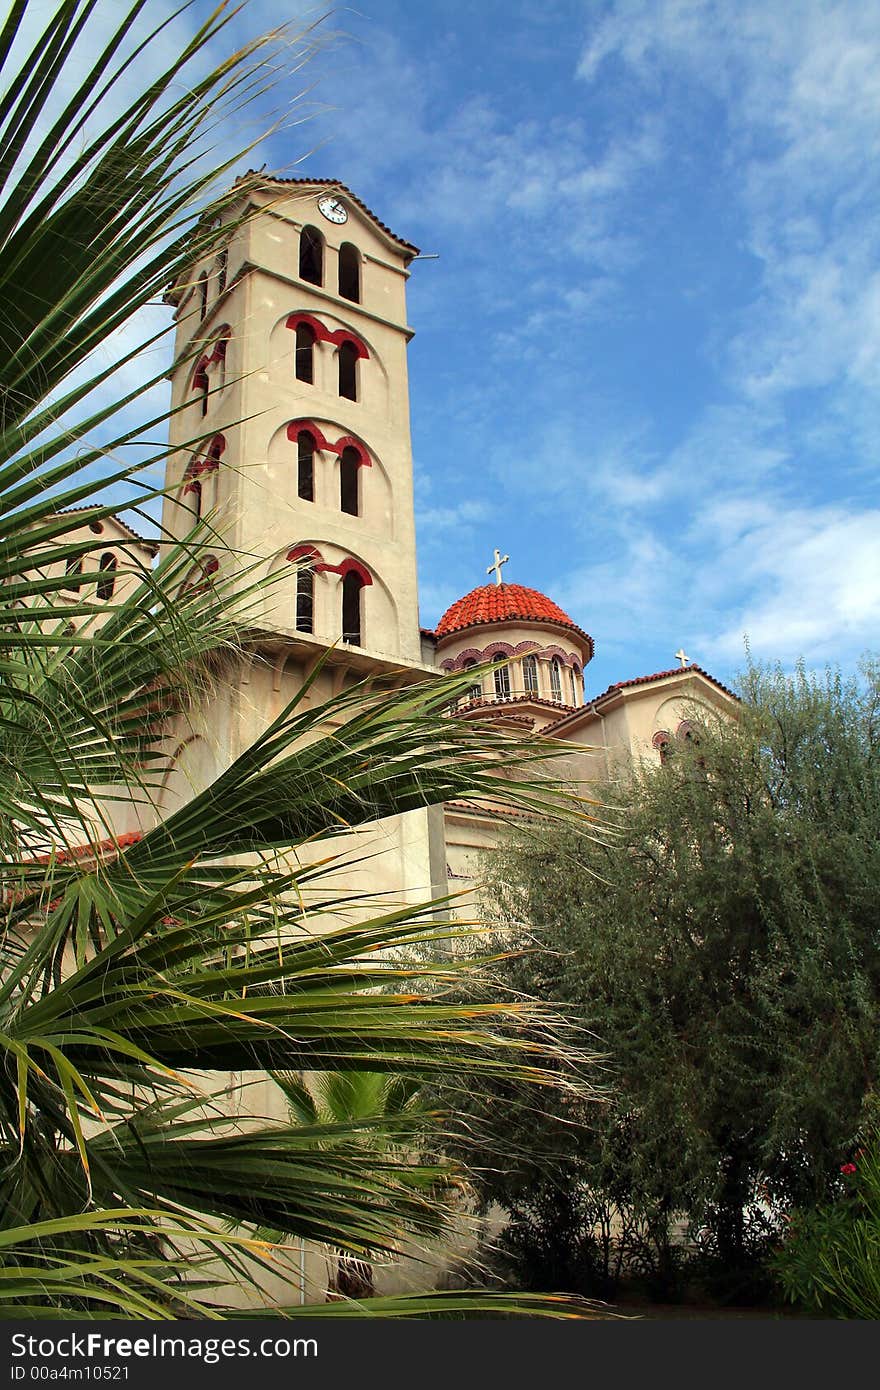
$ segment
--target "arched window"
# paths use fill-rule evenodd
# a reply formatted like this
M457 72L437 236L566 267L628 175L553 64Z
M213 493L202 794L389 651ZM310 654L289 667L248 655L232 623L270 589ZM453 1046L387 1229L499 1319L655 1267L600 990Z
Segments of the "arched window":
M66 562L65 569L65 589L75 592L79 590L83 564L81 555L78 557L69 557Z
M298 495L302 500L314 501L314 464L315 438L307 431L301 431L298 436Z
M186 494L192 498L191 507L195 520L200 521L202 514L203 491L201 482L197 479L193 479L187 486L185 490Z
M301 322L296 326L295 351L295 372L297 380L312 384L314 379L314 351L315 333L309 325Z
M359 515L359 488L360 456L357 450L348 445L342 452L340 463L340 506L342 511L355 516Z
M468 688L465 698L468 701L478 700L482 698L483 693L481 684L476 681ZM468 670L475 667L477 662L472 658L467 660L463 663L462 670Z
M228 260L228 248L224 248L218 255L217 260L217 287L218 297L224 293L227 282Z
M324 239L321 233L316 227L307 226L302 229L300 237L299 264L299 275L301 279L318 286L323 286L323 273Z
M360 254L354 245L346 242L341 245L339 252L339 295L355 302L360 302Z
M652 741L652 745L658 752L661 765L667 764L673 751L674 751L672 738L668 731L662 730L654 734Z
M495 695L497 699L507 699L510 695L510 680L509 667L505 664L495 666L493 673ZM496 653L492 659L499 662L507 662L504 653Z
M314 571L310 563L303 562L297 574L295 626L297 631L311 634L314 630Z
M571 675L573 698L573 703L576 705L582 703L583 696L582 673L580 666L576 663L571 667Z
M561 669L559 659L554 657L551 661L550 666L550 676L551 692L553 700L561 702L562 698L561 679Z
M199 304L200 320L205 318L207 311L207 294L208 290L207 283L207 275L205 271L199 275L197 288Z
M357 367L358 353L356 347L350 342L346 341L340 346L338 354L339 395L353 401L357 401Z
M111 552L105 552L100 559L99 566L101 573L96 589L97 598L102 601L109 601L113 596L115 587L117 562L116 558Z
M537 695L538 691L538 679L536 658L533 656L526 656L523 661L523 679L524 689L527 694Z
M362 601L361 596L364 583L362 576L356 570L350 570L344 575L342 590L342 637L344 642L357 646L362 646Z

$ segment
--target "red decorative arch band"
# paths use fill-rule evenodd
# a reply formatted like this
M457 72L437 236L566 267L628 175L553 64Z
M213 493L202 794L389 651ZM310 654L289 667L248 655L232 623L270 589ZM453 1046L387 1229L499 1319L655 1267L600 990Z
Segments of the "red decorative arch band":
M185 476L189 481L184 489L184 495L195 490L201 486L198 480L200 475L218 470L221 457L226 447L226 439L222 434L218 434L213 437L204 453L196 458L191 460L186 469Z
M214 364L225 360L231 329L227 324L220 329L212 349L202 354L197 363L193 374L191 390L205 391L209 388L208 369Z
M349 573L353 572L357 574L364 586L372 585L372 576L363 564L351 557L347 557L341 561L339 565L332 565L324 561L319 551L313 546L303 544L295 547L287 553L287 561L306 559L313 562L314 573L334 573L343 578Z
M359 358L369 358L369 352L362 340L350 330L343 328L331 331L318 319L307 313L295 313L288 316L285 327L294 331L301 325L307 325L314 334L316 341L325 342L341 347L345 343L352 344Z
M344 436L334 443L328 441L322 431L313 421L306 419L299 419L289 423L287 427L287 438L295 443L301 433L309 433L313 438L317 449L322 452L331 452L340 457L346 448L351 448L358 454L358 467L371 467L371 460L364 445L352 435Z
M475 661L479 664L490 661L492 657L501 654L509 658L515 658L527 655L543 660L550 660L555 657L562 663L580 672L581 664L579 657L555 645L541 648L531 642L523 642L514 647L502 641L489 643L484 649L469 648L443 663L441 669L455 671L462 670L468 661Z

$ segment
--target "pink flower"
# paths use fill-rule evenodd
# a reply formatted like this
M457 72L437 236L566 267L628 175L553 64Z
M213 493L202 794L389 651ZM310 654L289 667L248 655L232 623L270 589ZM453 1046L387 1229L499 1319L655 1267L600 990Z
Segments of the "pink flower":
M840 1171L842 1175L851 1175L857 1171L856 1166L854 1163L849 1162L841 1166Z

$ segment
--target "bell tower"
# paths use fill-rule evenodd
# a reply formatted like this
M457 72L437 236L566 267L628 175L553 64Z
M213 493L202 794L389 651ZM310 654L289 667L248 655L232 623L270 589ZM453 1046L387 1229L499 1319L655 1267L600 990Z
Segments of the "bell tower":
M251 174L240 180L241 202L229 211L230 239L214 262L194 265L187 282L170 292L177 316L171 443L177 447L169 466L163 522L167 536L183 536L199 514L210 518L237 563L257 566L273 577L256 625L266 638L294 644L302 652L337 645L333 656L361 676L378 667L421 666L406 349L411 333L406 321L405 285L416 248L395 235L343 185L331 181L270 179ZM216 568L227 563L219 549Z

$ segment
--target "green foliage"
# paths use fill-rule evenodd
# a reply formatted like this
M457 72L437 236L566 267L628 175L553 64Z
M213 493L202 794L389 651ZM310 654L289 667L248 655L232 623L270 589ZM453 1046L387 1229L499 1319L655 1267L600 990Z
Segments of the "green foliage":
M825 1316L877 1320L880 1316L880 1139L874 1128L852 1161L841 1167L841 1176L835 1180L836 1199L816 1209L793 1213L784 1242L772 1265L786 1297L808 1311Z
M110 513L101 487L125 485L135 507L154 497L140 466L106 463L163 420L119 422L152 380L121 401L105 389L110 371L90 355L167 284L218 245L217 219L233 216L229 195L203 205L217 165L200 163L218 122L264 88L275 50L262 39L200 76L189 68L222 34L220 11L142 92L132 78L133 27L150 7L140 0L114 15L109 38L89 44L96 0L61 0L14 72L12 39L35 8L14 4L2 33L0 265L6 312L0 431L0 681L0 1017L1 1313L11 1317L229 1316L228 1292L273 1268L261 1231L268 1227L351 1252L394 1251L405 1234L435 1230L444 1186L430 1169L364 1155L362 1116L339 1122L329 1145L324 1122L231 1116L206 1074L266 1069L424 1076L515 1076L525 1086L558 1087L565 1047L554 1037L552 1011L524 1002L457 1003L455 985L476 966L466 929L445 926L433 903L384 907L359 894L339 897L326 883L353 829L466 792L549 812L559 799L525 764L535 752L444 717L466 680L418 686L388 699L357 689L306 711L302 690L247 751L163 824L152 814L162 771L159 738L236 658L254 585L233 561L208 590L182 584L218 537L201 526L121 595L97 601L99 543L78 539L83 515L60 509L89 504L93 522ZM381 1313L407 1316L486 1307L485 1297L381 1301ZM113 797L138 800L147 832L134 844L111 838ZM503 1299L499 1309L573 1315L571 1302ZM445 966L411 964L405 953L462 944ZM63 566L81 560L82 581L72 598ZM281 48L298 60L310 44L279 35ZM306 848L327 839L322 861Z
M517 1159L506 1167L484 1164L483 1191L513 1212L570 1194L574 1211L595 1202L633 1217L648 1240L638 1242L669 1289L675 1286L669 1243L675 1218L686 1219L716 1291L732 1298L755 1292L758 1269L788 1207L821 1203L861 1121L865 1099L876 1085L880 1012L880 733L877 670L868 665L861 682L749 668L738 722L703 722L699 746L681 747L666 766L636 768L612 793L616 834L604 842L567 828L522 837L489 866L489 891L507 942L541 953L514 957L499 970L499 985L560 1001L606 1052L607 1103L585 1109L551 1101L548 1113L537 1114L504 1085L483 1096L476 1111L496 1154L508 1146ZM615 1223L626 1241L633 1221ZM601 1220L589 1227L593 1241L601 1236Z

